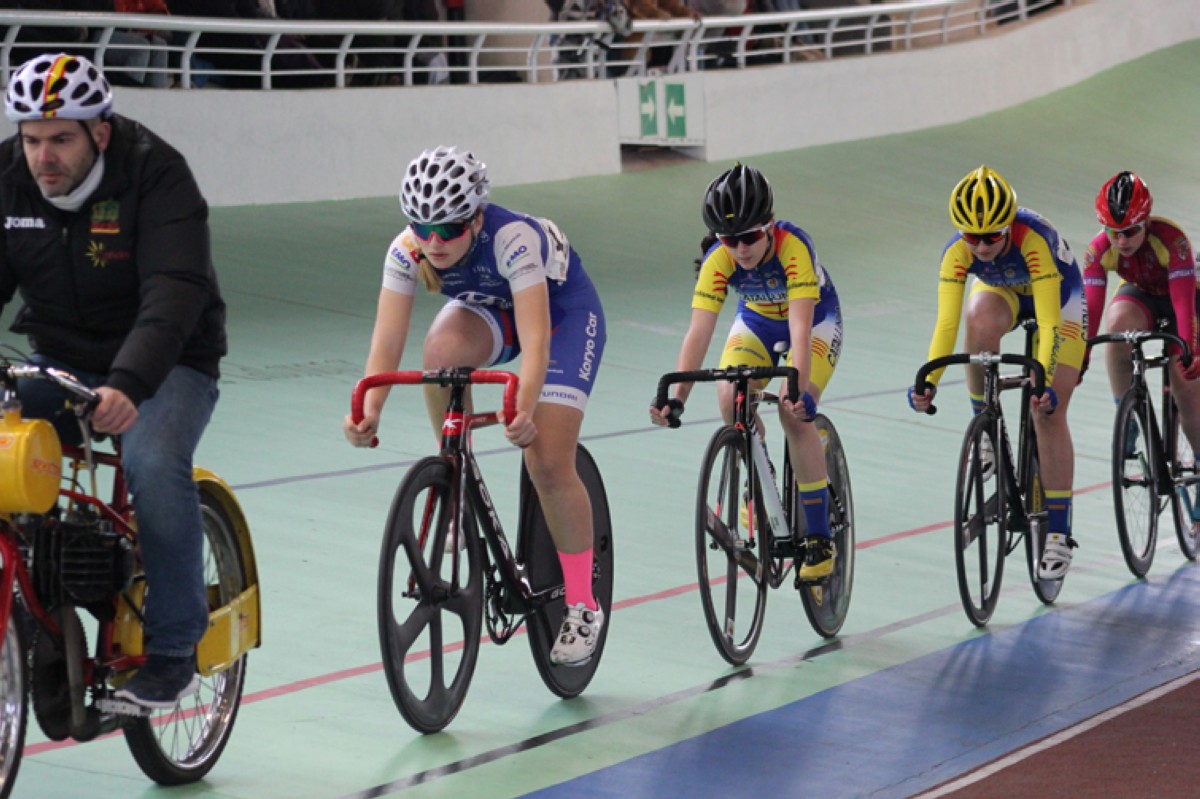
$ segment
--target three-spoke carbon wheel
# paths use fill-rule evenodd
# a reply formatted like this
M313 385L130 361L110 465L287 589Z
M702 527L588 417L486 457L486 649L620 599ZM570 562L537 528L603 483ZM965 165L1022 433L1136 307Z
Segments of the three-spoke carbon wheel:
M384 670L395 703L405 721L421 733L440 732L460 710L473 675L480 644L483 611L482 576L478 536L469 508L464 508L458 518L470 520L465 531L452 536L456 512L452 462L441 457L428 457L415 464L401 481L390 510L382 548L378 584L378 623Z
M830 638L840 631L848 612L853 584L856 540L855 535L853 502L849 471L844 450L838 433L828 418L819 414L813 422L819 433L824 451L829 484L829 501L830 527L836 547L836 558L834 572L821 583L801 586L800 593L806 614L814 630L823 637ZM798 513L800 506L797 501L793 506Z
M201 677L197 690L169 710L156 711L150 718L138 718L124 728L127 745L142 771L152 780L162 785L177 785L199 781L213 768L229 739L237 715L244 686L248 655L244 654L226 669ZM220 499L209 486L201 485L199 490L204 541L204 567L210 611L223 607L242 594L248 587L248 580L237 532Z
M761 494L757 485L751 485L745 438L742 432L729 425L717 431L711 440L703 459L698 487L695 542L699 588L705 619L713 642L721 656L730 664L741 665L751 656L762 632L767 590L768 538L761 508Z
M613 574L614 552L610 514L605 488L599 471L589 452L580 444L577 448L576 467L590 500L593 525L593 594L606 618L592 656L586 663L575 666L562 666L551 663L550 654L558 635L566 608L564 595L537 607L526 621L532 655L539 674L549 690L563 699L579 695L589 684L599 665L612 619ZM531 588L536 594L562 584L563 578L558 555L527 473L522 469L522 496L529 505L522 509L517 557L527 565Z
M954 522L955 555L960 596L964 610L974 625L983 627L990 620L999 597L1005 557L1008 549L1006 493L1003 476L1005 471L1003 442L996 440L997 421L994 415L986 411L974 417L968 425L960 455L955 497L956 504Z
M1112 457L1114 503L1119 541L1125 562L1134 576L1141 578L1146 575L1154 558L1161 505L1158 489L1158 477L1155 473L1155 453L1152 452L1147 420L1136 392L1131 390L1125 393L1119 404L1115 420Z

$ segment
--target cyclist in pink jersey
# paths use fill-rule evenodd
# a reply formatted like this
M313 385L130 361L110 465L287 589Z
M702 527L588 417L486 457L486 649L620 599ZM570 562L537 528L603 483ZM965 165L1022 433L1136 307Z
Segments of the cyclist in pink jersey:
M1193 250L1185 233L1173 222L1151 214L1153 199L1148 186L1135 172L1123 171L1106 182L1095 199L1096 216L1104 228L1091 242L1084 257L1084 280L1089 322L1088 338L1097 334L1106 295L1108 272L1115 272L1122 279L1104 317L1107 332L1151 330L1160 319L1168 320L1169 330L1182 337L1196 353L1200 331L1196 316L1200 307ZM1186 379L1173 380L1171 386L1185 434L1190 442L1200 442L1200 383L1193 382L1200 374L1200 357L1184 369L1175 357L1176 373ZM1131 384L1132 368L1128 347L1109 346L1106 357L1109 381L1116 402Z

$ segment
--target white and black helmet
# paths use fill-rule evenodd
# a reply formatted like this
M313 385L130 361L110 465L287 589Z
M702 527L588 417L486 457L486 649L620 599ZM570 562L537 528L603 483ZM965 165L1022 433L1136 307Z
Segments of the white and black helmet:
M440 146L435 149L425 151L408 165L399 195L403 211L411 221L423 224L437 224L469 219L487 202L489 188L486 166L470 152L453 147Z
M111 113L113 99L110 85L101 71L90 61L83 57L60 53L39 55L23 64L12 77L5 93L5 115L12 122L47 119L91 120L107 118Z

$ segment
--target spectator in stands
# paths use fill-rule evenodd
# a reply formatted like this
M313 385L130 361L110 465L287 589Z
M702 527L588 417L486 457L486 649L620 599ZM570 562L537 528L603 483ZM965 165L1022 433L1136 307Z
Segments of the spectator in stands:
M168 71L168 52L165 48L171 35L150 30L135 31L114 31L110 40L111 44L124 46L113 50L105 50L104 67L116 66L120 69L130 70L123 73L132 83L153 88L166 88L170 82ZM112 0L105 3L106 10L130 14L171 14L164 0ZM136 47L140 44L148 46L138 49L125 49L124 45ZM114 71L109 69L108 74L110 78L114 77Z
M257 73L261 70L261 56L255 53L213 52L208 49L264 49L267 43L264 36L252 34L222 33L207 32L200 37L201 57L218 70L251 73L246 75L224 74L213 77L221 85L231 88L259 88L261 80ZM321 66L299 37L284 36L277 47L284 52L277 53L272 61L273 78L272 85L276 87L298 87L332 85L332 79L327 76L313 75L279 75L278 72L318 70ZM238 19L255 19L274 18L275 5L262 6L262 0L167 0L171 12L178 16L216 17Z
M630 17L635 20L646 19L667 19L683 17L700 18L701 13L682 0L627 0L626 4L629 9Z

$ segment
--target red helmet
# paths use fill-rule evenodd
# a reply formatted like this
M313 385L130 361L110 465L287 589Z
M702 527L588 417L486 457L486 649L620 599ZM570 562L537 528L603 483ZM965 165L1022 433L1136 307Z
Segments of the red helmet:
M1104 185L1096 198L1095 205L1097 219L1103 226L1113 228L1124 228L1144 222L1151 213L1153 199L1147 184L1133 172L1123 171L1112 178Z

